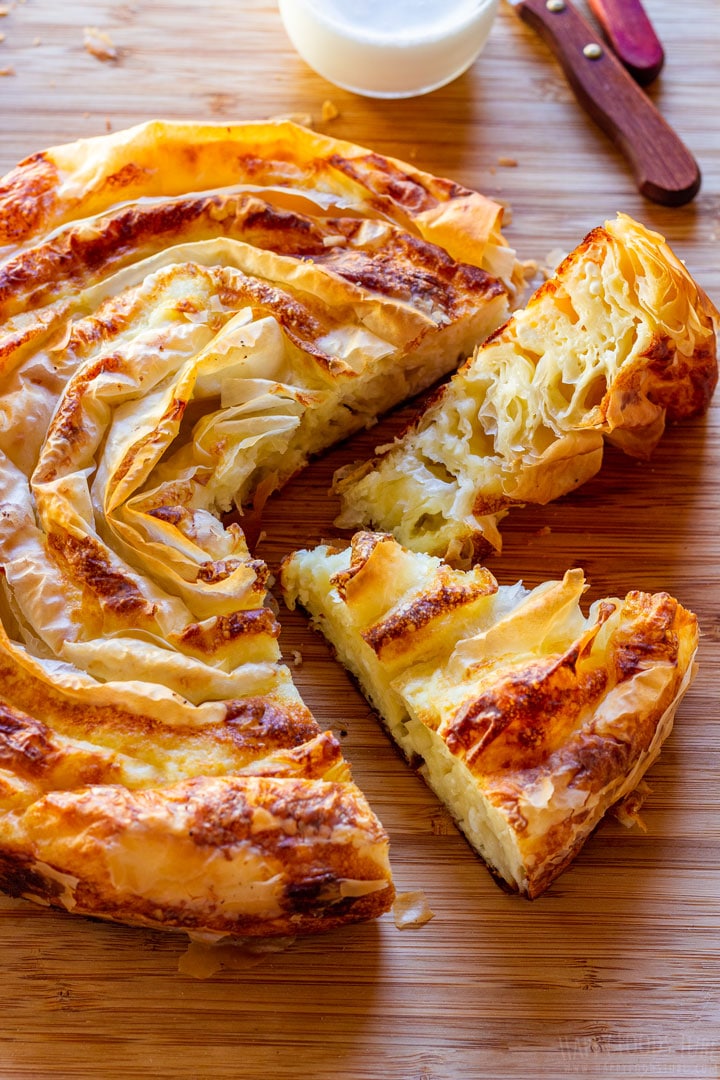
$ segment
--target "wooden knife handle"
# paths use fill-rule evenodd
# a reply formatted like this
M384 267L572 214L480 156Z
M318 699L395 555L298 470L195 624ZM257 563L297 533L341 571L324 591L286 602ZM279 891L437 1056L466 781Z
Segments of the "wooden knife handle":
M649 199L663 205L680 206L690 201L700 189L701 177L697 163L688 149L613 54L601 41L591 26L568 0L522 0L517 6L518 13L548 44L561 64L579 102L624 154L632 169L640 192Z
M637 82L647 86L657 77L664 63L664 54L662 46L640 0L588 0L590 9L597 19L615 53Z

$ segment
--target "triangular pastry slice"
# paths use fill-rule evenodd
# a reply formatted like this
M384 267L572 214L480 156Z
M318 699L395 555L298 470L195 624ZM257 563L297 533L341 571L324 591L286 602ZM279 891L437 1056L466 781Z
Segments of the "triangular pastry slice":
M623 214L591 232L514 316L476 351L396 442L379 449L376 459L340 470L335 485L343 500L338 525L344 528L372 527L392 533L404 546L446 556L460 566L502 546L497 524L513 504L547 502L569 492L595 474L600 467L605 438L635 457L648 458L669 421L681 420L706 408L717 381L715 322L719 314L662 238Z
M562 581L549 581L529 591L520 584L500 587L488 569L455 570L436 557L406 550L388 535L363 532L342 550L326 546L296 552L283 563L282 584L287 603L305 608L380 715L393 739L449 810L466 837L496 875L512 889L535 898L566 868L608 809L631 795L658 754L672 726L674 713L693 676L698 638L696 618L667 593L630 592L626 597L599 600L584 614L579 604L586 586L582 570L569 570Z

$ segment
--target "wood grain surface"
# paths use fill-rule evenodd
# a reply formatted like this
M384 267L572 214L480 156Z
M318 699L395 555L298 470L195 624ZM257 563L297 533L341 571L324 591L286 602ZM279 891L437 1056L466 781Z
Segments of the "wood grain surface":
M340 732L357 778L390 831L398 889L423 889L436 917L422 929L399 932L390 918L252 958L200 981L177 970L187 942L179 936L90 922L9 898L0 898L0 1078L38 1078L318 1080L466 1080L537 1077L671 1077L681 1080L720 1076L720 625L719 564L720 421L716 404L707 417L669 431L649 465L639 465L611 450L598 478L553 506L515 511L504 524L505 551L490 566L503 583L522 577L531 585L579 564L589 573L591 599L635 587L670 590L698 613L703 634L700 674L677 715L675 730L649 777L653 792L646 807L647 836L608 820L545 897L531 903L501 893L435 800L391 748L360 695L299 615L284 615L283 650L303 654L296 680L319 720ZM720 135L718 124L720 14L716 0L647 0L646 6L667 52L663 74L648 92L700 161L704 186L693 204L673 211L640 198L624 161L575 104L554 59L508 6L502 6L485 53L465 77L425 98L393 103L371 101L333 88L306 68L286 40L275 5L267 0L138 0L126 4L102 0L25 0L0 17L1 169L50 144L119 128L154 116L219 120L309 113L320 129L407 159L508 202L513 214L508 236L524 258L543 260L552 249L571 249L590 228L622 209L663 232L716 303L720 300ZM331 535L335 504L326 494L333 469L366 453L402 423L400 415L315 463L267 507L259 553L273 565L292 548ZM101 62L82 48L86 25L108 32L119 52L117 61ZM340 111L331 122L320 120L326 99Z

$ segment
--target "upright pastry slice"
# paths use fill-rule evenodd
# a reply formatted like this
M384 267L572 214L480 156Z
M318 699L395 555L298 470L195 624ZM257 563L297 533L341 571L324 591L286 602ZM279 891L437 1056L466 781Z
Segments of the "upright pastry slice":
M281 580L288 605L302 604L379 712L393 738L449 810L475 850L511 889L535 898L566 868L607 810L633 792L671 730L675 709L693 677L698 635L696 618L668 594L635 593L594 603L585 617L579 603L585 587L582 570L574 570L529 592L520 585L499 586L487 569L455 570L435 557L408 551L387 534L359 533L344 551L324 546L295 553L284 562Z
M461 564L502 546L497 523L514 503L545 503L574 489L600 469L604 437L635 457L646 458L657 444L667 422L683 419L706 408L718 378L714 320L719 314L661 238L622 214L591 233L520 311L479 348L402 437L369 462L342 471L335 480L343 505L337 524L348 529L367 525L388 531L410 549L442 554Z

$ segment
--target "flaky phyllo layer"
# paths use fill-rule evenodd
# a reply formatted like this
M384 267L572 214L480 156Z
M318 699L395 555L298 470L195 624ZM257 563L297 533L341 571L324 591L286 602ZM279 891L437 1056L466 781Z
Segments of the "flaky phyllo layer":
M500 586L488 569L455 570L437 558L405 549L387 534L359 533L343 551L323 546L293 553L283 564L282 581L287 603L305 608L382 717L391 736L449 810L473 847L507 886L535 898L566 868L607 810L634 791L671 730L675 709L693 677L698 637L696 618L667 593L630 592L624 599L601 599L584 615L579 604L586 585L581 569L527 591L522 585Z
M343 504L338 524L349 529L369 525L389 532L411 549L444 555L462 565L502 546L498 523L513 504L550 502L582 484L599 470L606 438L634 457L648 458L668 422L681 420L706 408L717 381L716 310L660 236L621 214L616 220L592 231L513 317L476 350L405 434L373 460L341 471L335 482Z
M8 891L103 917L218 934L296 933L377 915L393 900L386 835L354 784L335 738L317 727L280 660L277 621L265 603L267 569L251 556L239 526L221 524L225 510L263 501L314 454L443 375L504 319L518 270L500 231L501 208L480 195L357 147L286 124L205 127L157 123L56 148L23 161L0 185L0 555L3 571L0 599L0 885Z

